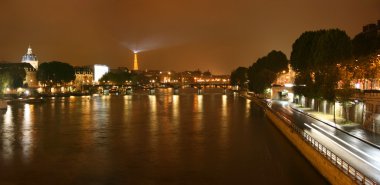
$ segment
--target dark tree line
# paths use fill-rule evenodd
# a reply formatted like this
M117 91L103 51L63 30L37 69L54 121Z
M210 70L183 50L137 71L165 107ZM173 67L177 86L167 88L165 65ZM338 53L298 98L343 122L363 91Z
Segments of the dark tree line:
M74 68L70 64L54 61L52 62L42 63L37 71L37 80L47 85L51 85L62 84L70 82L75 80L75 73ZM21 87L27 87L27 83L23 84L25 80L26 76L26 68L28 67L23 64L17 64L11 63L8 65L2 65L0 68L0 88L1 94L6 88L15 89Z
M363 57L367 57L374 54L375 53L380 49L380 36L377 32L377 30L373 29L375 30L367 31L369 32L360 33L355 36L352 41L353 51L353 56L357 59Z
M0 68L0 94L4 92L1 90L3 90L7 88L15 89L16 88L22 87L25 85L23 84L26 74L25 70L22 66L18 66L14 65L12 66Z
M42 63L39 67L38 71L37 72L37 79L42 83L47 85L64 84L72 81L75 80L75 71L73 66L67 63L65 63L57 61L54 61L50 62Z
M125 70L126 71L109 72L107 73L101 78L98 80L102 83L111 83L115 85L122 85L127 82L127 81L133 85L149 84L150 82L148 77L141 73L136 73L132 71L132 72Z
M246 84L248 79L247 72L248 69L245 67L239 67L231 73L230 78L231 78L230 83L235 86L237 85L238 86L241 88L245 88L245 84Z
M272 50L268 55L258 59L257 61L248 68L240 67L231 73L231 84L241 86L239 87L244 87L244 84L248 82L248 89L256 93L263 93L266 89L271 87L272 83L276 80L278 73L288 69L288 61L285 54L280 51L276 51Z
M345 32L337 29L332 29L328 30L310 31L304 33L294 42L290 59L290 62L297 75L295 81L296 86L294 90L296 94L300 94L312 98L322 98L331 101L335 101L336 97L336 90L337 84L340 79L339 72L339 67L349 64L352 54L351 40L350 39Z
M133 76L133 74L129 72L123 71L119 71L121 72L109 72L104 75L98 80L101 82L111 82L116 85L121 85L125 83L127 81L131 81Z
M271 51L268 55L258 59L255 63L250 66L248 70L248 77L249 81L248 86L250 90L256 93L263 93L266 89L271 87L272 83L276 80L277 76L277 74L283 71L288 69L288 61L285 54L284 54L280 51Z

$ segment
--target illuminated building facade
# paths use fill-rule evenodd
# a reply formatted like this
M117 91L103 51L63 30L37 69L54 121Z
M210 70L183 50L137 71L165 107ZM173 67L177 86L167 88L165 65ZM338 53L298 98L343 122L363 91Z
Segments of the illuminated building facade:
M278 74L277 73L277 78L274 84L277 85L285 86L289 86L294 84L295 77L296 75L295 73L292 69L290 65L288 65L288 71L284 71Z
M109 67L105 65L95 64L94 67L94 82L98 83L100 78L105 74L109 72Z
M31 68L26 65L25 66L24 68L26 73L26 77L24 83L25 83L29 86L27 87L36 87L38 86L36 70L37 72L39 63L36 55L32 53L32 48L29 46L27 50L27 52L22 58L22 63L27 63L31 65L33 67ZM35 69L32 69L33 68Z
M74 84L77 89L81 89L83 85L92 85L93 83L94 78L94 74L93 70L91 66L76 66L75 68L74 66L75 74L76 78L75 79Z
M273 84L272 83L272 88L269 90L270 96L273 99L278 99L287 100L292 102L294 97L294 95L293 88L296 74L292 69L290 65L288 65L288 69L287 71L285 70L277 74L277 78Z

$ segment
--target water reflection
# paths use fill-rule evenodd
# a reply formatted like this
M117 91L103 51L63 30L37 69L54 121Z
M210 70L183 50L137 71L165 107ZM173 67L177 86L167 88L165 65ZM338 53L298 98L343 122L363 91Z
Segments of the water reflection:
M132 97L131 95L128 95L124 96L124 108L123 106L124 111L123 113L124 117L128 117L127 118L131 115L132 108L133 109Z
M198 107L197 111L199 112L203 112L203 95L197 95L197 107L198 105L197 109Z
M229 131L228 122L227 108L228 110L227 101L227 95L222 95L221 115L220 128L220 145L223 149L224 148L228 145L228 129Z
M157 121L158 123L157 116L157 101L156 96L150 95L149 97L149 101L150 119L151 125L153 129L152 130L156 131L157 129Z
M251 105L251 100L248 99L244 102L246 102L245 111L245 116L247 119L250 115Z
M225 118L227 117L227 95L222 95L222 117Z
M172 110L172 116L173 124L175 127L175 129L177 129L180 122L179 111L179 96L177 95L173 95Z
M148 96L149 100L149 115L148 115L150 119L149 126L150 126L149 130L150 136L150 145L152 150L155 151L157 150L158 138L158 126L159 124L157 118L157 101L156 96L152 95L150 95ZM154 155L153 158L158 157ZM156 154L154 153L152 153L152 155Z
M73 108L73 110L78 111L79 111L79 117L78 115L79 123L83 131L81 135L80 136L82 144L83 147L86 148L90 146L94 143L94 140L95 136L93 136L92 132L94 125L92 121L92 114L93 110L92 101L90 97L83 97L80 102L80 108ZM77 106L79 105L77 104L73 104Z
M304 175L305 167L298 165L303 162L308 165L303 158L299 159L299 154L291 145L287 146L281 135L267 128L267 124L256 124L266 120L256 116L248 116L251 104L237 96L214 94L197 95L193 93L175 95L164 93L153 95L110 96L96 97L57 98L40 105L12 105L4 115L0 116L0 170L0 184L23 184L28 181L32 184L53 184L58 181L62 184L181 184L188 182L192 184L249 184L269 182L268 184L279 184L283 179L285 184L311 184L302 180L310 178L307 176L299 181L298 174ZM272 173L280 174L275 181L261 175ZM285 175L293 172L298 175L289 175L297 181L284 180ZM279 150L285 155L277 155ZM261 172L257 174L257 166Z
M205 152L205 148L204 141L206 136L204 135L203 130L203 119L205 115L203 111L203 104L204 106L203 99L203 95L194 95L193 104L192 122L188 123L192 125L192 135L191 140L197 145L191 145L193 146L192 151L193 156L190 157L194 158L192 159L196 161L199 159L204 157ZM198 164L199 166L197 167L201 168L203 164Z
M8 108L8 109L4 116L4 123L2 126L2 156L6 163L9 163L13 156L13 142L15 139L15 135L13 123L13 110L10 108Z
M104 96L100 97L100 100L98 99L95 100L93 105L92 118L93 130L93 136L95 144L100 144L99 147L103 147L105 148L108 141L108 136L110 117L111 113L110 110L110 96Z
M23 152L23 158L25 162L28 162L30 160L32 152L31 150L33 147L33 139L32 134L33 130L32 126L34 122L35 121L31 118L34 114L34 105L26 104L24 106L24 117L22 127L22 145L21 145Z
M203 95L194 95L193 108L194 115L193 118L193 130L196 132L200 132L202 131L203 117L203 113L202 115L203 109Z

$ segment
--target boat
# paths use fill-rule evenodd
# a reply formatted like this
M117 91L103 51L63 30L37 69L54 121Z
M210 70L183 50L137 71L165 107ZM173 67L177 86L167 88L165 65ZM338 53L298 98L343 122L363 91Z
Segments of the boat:
M28 98L30 99L25 99L24 102L28 104L37 104L46 102L46 100L42 98Z
M9 101L8 104L14 105L21 104L40 104L46 102L46 99L42 98L43 97L39 98L36 98L32 97L34 98L29 98L23 99L25 98L14 99Z

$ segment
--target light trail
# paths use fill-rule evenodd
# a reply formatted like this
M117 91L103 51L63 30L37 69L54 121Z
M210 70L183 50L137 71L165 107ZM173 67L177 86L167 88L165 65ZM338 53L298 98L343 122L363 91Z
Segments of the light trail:
M380 171L380 169L375 166L374 166L366 160L365 160L361 157L351 151L346 148L342 146L338 143L335 141L331 139L330 139L331 141L340 147L344 150L351 154L353 156L354 156L362 161L368 165L379 171ZM303 124L312 130L314 130L318 133L324 136L325 136L325 135L316 129L305 123Z
M322 128L318 126L313 123L311 123L311 125L319 129L325 133L329 135L343 143L347 145L353 149L361 153L369 158L373 159L374 160L379 162L380 160L380 159L374 158L363 151L350 144L343 140L330 133L329 133Z

